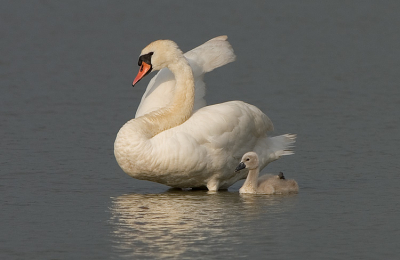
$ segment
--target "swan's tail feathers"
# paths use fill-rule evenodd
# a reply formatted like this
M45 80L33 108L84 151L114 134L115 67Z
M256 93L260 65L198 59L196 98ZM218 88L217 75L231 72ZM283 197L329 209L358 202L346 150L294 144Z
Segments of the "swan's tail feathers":
M282 155L290 155L294 154L294 150L293 150L297 135L295 134L286 134L280 136L274 137L272 138L276 138L282 142L282 146L286 146L281 150L277 152L280 152L282 157Z
M236 58L232 47L227 40L228 36L224 35L212 39L192 50L184 54L191 64L195 61L199 68L201 68L202 73L209 72L228 63L233 62ZM193 72L196 74L196 71Z
M265 150L261 151L260 153L265 155L262 158L262 162L260 163L265 165L273 161L278 159L282 156L286 155L290 155L294 154L294 150L293 150L297 135L295 134L286 134L282 135L273 137L268 137L266 141L266 148L264 147Z

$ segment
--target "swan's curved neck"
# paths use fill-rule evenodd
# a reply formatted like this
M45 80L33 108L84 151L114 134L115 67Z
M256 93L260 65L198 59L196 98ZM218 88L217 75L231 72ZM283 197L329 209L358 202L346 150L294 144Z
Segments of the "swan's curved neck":
M153 164L147 161L142 159L143 153L154 158L158 158L157 150L158 146L153 146L152 138L163 131L177 126L183 123L191 116L194 103L194 82L192 70L187 61L180 52L175 55L167 66L175 76L176 84L173 98L170 104L157 110L127 122L120 130L117 135L114 145L114 153L120 167L127 173L132 176L140 179L140 174L145 172L149 173L154 172L154 169L157 165L157 159L153 160Z
M169 105L165 107L152 112L136 119L141 125L141 129L143 134L150 138L165 130L172 128L181 124L187 120L191 115L194 103L194 82L192 70L187 61L181 54L175 61L167 66L175 76L176 82L174 97Z
M259 168L257 168L255 169L249 170L248 175L241 189L248 190L256 191L257 189L259 172Z

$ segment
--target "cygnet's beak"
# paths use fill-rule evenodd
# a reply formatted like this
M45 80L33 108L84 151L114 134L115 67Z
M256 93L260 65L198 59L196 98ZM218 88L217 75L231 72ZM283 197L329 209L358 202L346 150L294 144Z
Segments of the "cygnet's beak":
M247 167L246 166L243 162L239 162L241 163L236 167L235 172L237 172Z
M140 69L137 75L132 84L133 87L137 82L138 82L145 76L149 73L151 72L152 68L153 67L145 62L142 62Z

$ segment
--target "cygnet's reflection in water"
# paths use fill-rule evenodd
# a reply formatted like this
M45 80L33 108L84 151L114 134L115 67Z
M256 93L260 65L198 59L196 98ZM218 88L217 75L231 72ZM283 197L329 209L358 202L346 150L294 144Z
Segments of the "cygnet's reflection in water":
M113 198L111 210L112 214L110 221L113 227L113 237L114 247L120 257L134 257L138 259L149 258L175 258L180 259L187 254L192 256L197 255L200 259L216 251L226 256L237 256L237 252L231 249L237 244L241 244L243 239L242 235L246 232L246 222L256 223L261 214L267 212L272 213L287 209L288 203L283 207L278 206L286 197L280 196L240 195L236 192L220 192L213 194L202 191L184 191L171 189L164 193L158 194L128 194ZM265 220L258 224L266 225ZM263 232L267 232L268 228L264 227Z

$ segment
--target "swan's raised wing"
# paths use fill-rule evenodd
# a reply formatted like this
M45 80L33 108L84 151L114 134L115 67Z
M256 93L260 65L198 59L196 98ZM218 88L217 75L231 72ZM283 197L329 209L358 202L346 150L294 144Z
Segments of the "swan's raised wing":
M220 36L215 38L214 38L190 51L184 54L192 69L195 83L195 101L193 110L195 111L207 104L204 98L206 91L205 84L203 80L204 74L235 60L236 57L231 46L227 40L227 36ZM175 78L168 68L164 68L157 73L151 80L148 85L137 110L135 118L168 105L172 99L175 87Z
M186 52L184 55L189 61L191 65L196 65L196 67L192 67L195 77L211 71L228 63L233 62L236 58L232 47L227 40L229 38L226 36L220 36L210 40L203 44L190 51Z

